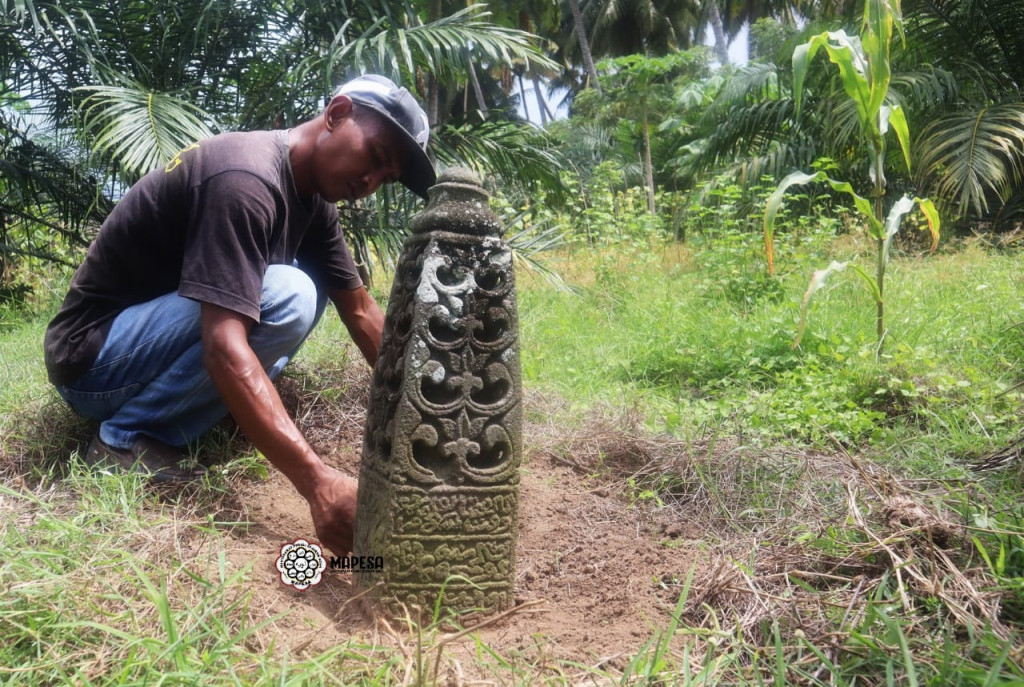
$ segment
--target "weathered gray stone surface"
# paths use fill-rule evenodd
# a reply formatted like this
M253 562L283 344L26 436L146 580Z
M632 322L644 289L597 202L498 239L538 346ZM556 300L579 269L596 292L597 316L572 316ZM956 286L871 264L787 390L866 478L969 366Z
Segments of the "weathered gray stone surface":
M402 605L431 609L444 588L443 605L458 610L482 609L485 613L512 605L517 520L522 413L517 311L511 250L500 238L501 228L476 175L462 168L445 171L430 192L428 208L413 220L413 234L404 244L387 311L381 353L375 367L361 464L354 550L355 556L383 556L383 574L358 574L358 584L386 607L396 611Z

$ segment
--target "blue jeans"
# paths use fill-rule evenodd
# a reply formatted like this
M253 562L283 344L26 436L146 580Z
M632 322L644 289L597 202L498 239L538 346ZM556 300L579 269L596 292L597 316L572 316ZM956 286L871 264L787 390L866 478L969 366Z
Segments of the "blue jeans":
M200 303L171 293L125 309L116 318L92 369L69 385L56 387L59 393L72 408L83 417L101 422L99 433L104 443L117 448L129 448L140 434L174 446L182 446L197 439L229 413L202 361ZM271 379L276 378L315 326L326 306L326 294L319 296L314 282L296 266L270 265L266 271L261 300L261 320L250 329L248 342Z

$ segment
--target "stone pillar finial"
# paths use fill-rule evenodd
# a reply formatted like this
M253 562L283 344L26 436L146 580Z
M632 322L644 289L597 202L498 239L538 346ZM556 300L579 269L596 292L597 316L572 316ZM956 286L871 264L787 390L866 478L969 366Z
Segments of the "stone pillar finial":
M518 520L518 470L522 453L522 411L517 309L511 250L500 238L501 224L487 205L487 195L473 171L446 169L430 192L429 207L412 221L413 233L404 244L388 306L381 349L373 377L360 474L354 555L382 562L381 572L359 574L357 584L388 609L399 610L401 605L432 609L440 595L445 608L488 612L511 606Z
M429 191L429 201L426 209L413 219L411 226L414 233L421 234L433 231L442 231L482 236L501 236L503 229L497 217L490 209L488 204L489 196L477 175L466 167L448 168L440 174L436 183Z

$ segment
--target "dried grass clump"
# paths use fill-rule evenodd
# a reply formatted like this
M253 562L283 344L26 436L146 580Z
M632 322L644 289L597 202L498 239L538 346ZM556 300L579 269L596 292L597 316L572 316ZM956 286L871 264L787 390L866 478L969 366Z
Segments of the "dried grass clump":
M343 443L358 446L361 441L369 398L371 382L371 370L359 360L354 363L328 368L312 369L300 366L288 367L288 373L277 380L276 386L286 407L300 430L311 444L333 446Z
M311 444L331 450L338 446L358 447L361 440L370 386L370 369L360 363L314 370L292 365L275 384L288 411ZM64 465L72 454L83 452L97 429L97 423L80 418L53 392L27 403L16 412L5 417L0 428L0 478L22 478L34 472L46 472L50 467ZM233 420L227 417L199 444L199 459L205 463L223 462L251 449L251 444L238 430Z
M859 539L830 551L789 540L733 542L693 581L686 609L687 622L706 628L732 625L734 636L768 649L775 639L764 632L777 623L787 637L797 636L826 651L834 662L853 631L860 628L879 592L903 608L903 632L926 642L932 637L936 602L963 632L977 633L989 628L1002 639L1011 635L999 619L1001 592L995 590L995 582L983 568L973 565L964 544L964 527L921 503L925 495L906 488L896 479L885 482L850 480L847 484L847 519Z
M1024 473L1024 461L1022 457L1024 453L1024 433L1020 433L1004 446L981 457L971 463L971 468L977 472L991 472L1003 470L1015 470L1019 475Z
M542 423L530 423L526 433L530 440L529 452L544 455L581 473L598 475L615 480L637 479L656 474L663 475L669 474L683 484L696 484L697 480L692 453L701 451L702 447L664 435L653 435L643 427L643 418L638 408L618 410L599 405L585 417L578 426L569 428L555 422L560 409L554 408L545 414L547 420ZM530 400L540 406L553 404L554 400L535 395Z
M890 530L919 533L941 548L948 549L960 543L963 537L963 526L940 516L913 498L903 495L889 497L883 501L882 513Z
M792 512L815 521L831 517L834 508L819 487L821 483L840 480L853 469L833 455L827 455L800 448L784 447L763 448L744 444L735 437L707 435L686 440L646 430L639 410L596 407L569 428L555 419L566 413L564 407L554 406L555 399L539 397L528 399L535 409L549 407L544 420L528 424L529 454L541 455L584 474L637 493L656 495L657 504L673 508L675 517L716 532L723 528L760 531L767 536L767 529L789 530Z
M779 630L789 643L808 641L836 661L848 648L852 633L870 627L878 597L901 608L901 630L923 642L931 641L937 610L967 635L991 629L1002 638L1011 636L999 617L1003 592L986 568L976 560L960 514L944 511L940 505L948 494L948 484L899 478L868 459L784 447L756 448L727 437L688 442L646 431L636 410L614 412L605 407L583 418L576 429L540 424L529 432L535 451L585 474L632 485L657 485L664 507L657 512L707 533L708 560L695 570L684 609L684 621L702 641L714 644L752 643L770 655Z
M17 411L4 418L5 424L0 427L0 477L12 479L25 477L33 472L33 468L43 472L55 465L59 466L65 463L73 453L84 451L96 429L96 424L83 419L76 414L53 392L39 398L30 400Z
M867 538L863 555L877 557L887 562L890 571L897 581L900 601L907 613L915 608L915 599L937 599L965 630L979 631L988 625L998 637L1006 638L1010 636L998 617L1003 592L995 591L996 584L987 571L972 563L969 546L965 545L962 525L936 514L919 501L925 495L916 489L910 489L898 480L889 477L886 481L866 484L880 504L878 508L881 518L872 518L870 511L866 514L862 502L870 503L870 497L848 485L849 517ZM884 525L879 527L878 519L884 519Z
M657 464L665 464L675 459L684 447L681 442L672 441L665 437L652 437L642 427L642 417L637 408L631 408L617 415L601 408L586 421L584 425L570 434L560 452L564 457L580 466L591 471L606 470L619 477L634 476Z

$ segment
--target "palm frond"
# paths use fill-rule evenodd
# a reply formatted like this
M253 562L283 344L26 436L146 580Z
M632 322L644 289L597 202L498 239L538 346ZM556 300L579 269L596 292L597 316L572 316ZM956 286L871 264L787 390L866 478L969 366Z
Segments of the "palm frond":
M849 97L841 97L838 92L831 97L824 99L815 110L823 126L824 137L822 149L830 151L832 157L839 159L856 156L856 151L863 144L860 139L861 125L856 102ZM866 169L867 159L862 159Z
M565 281L564 277L549 265L542 257L543 253L559 249L566 245L566 234L563 227L548 223L526 226L524 222L525 213L519 213L501 217L502 226L506 227L505 239L511 248L514 262L516 266L539 275L555 288L562 291L577 293L579 289Z
M351 205L347 204L339 206L339 212L346 239L356 262L363 270L364 281L369 282L375 274L378 263L393 266L400 253L403 242L409 234L409 225L414 214L422 208L422 203L418 196L398 184L382 186L376 194Z
M39 33L42 29L33 0L4 0L3 5L3 13L11 17L17 22L23 21L27 18L31 20L36 33Z
M486 19L490 14L484 5L472 5L451 15L429 23L416 26L397 25L381 19L353 41L344 41L344 31L340 32L327 58L328 65L342 64L363 71L380 71L399 76L402 83L413 83L417 67L423 68L440 77L466 74L471 61L479 60L508 65L523 63L529 69L558 70L558 64L543 55L531 42L533 36L523 31L490 23Z
M67 262L57 254L56 245L61 242L81 247L89 245L86 229L99 225L113 205L100 193L100 185L80 155L72 156L74 149L64 144L51 134L34 139L24 119L0 110L0 215L7 219L0 254L29 255L56 262Z
M1024 187L1017 186L999 209L992 218L992 227L997 231L1011 225L1011 223L1017 223L1018 227L1024 219Z
M779 97L779 86L778 71L775 66L767 63L753 62L738 69L729 76L711 104L702 116L705 123L717 121L733 108L744 106L751 103Z
M586 179L591 175L594 168L604 160L613 155L614 145L614 133L601 123L594 121L579 122L565 129L560 149L561 157L565 159L568 167L576 170L581 179Z
M779 136L779 132L791 130L796 108L791 98L784 98L731 109L722 117L695 154L688 161L685 166L691 173L707 170L729 163L736 157L742 158L763 153Z
M823 154L816 139L812 137L794 137L788 140L777 140L770 143L759 153L738 157L721 169L721 173L708 179L694 190L690 206L706 206L719 202L715 197L726 184L738 183L744 190L743 196L736 204L735 217L748 217L764 209L754 207L758 201L756 194L749 192L763 183L766 177L780 179L793 170L806 169Z
M955 102L960 97L960 87L958 81L951 72L931 65L925 65L914 70L894 73L890 85L890 94L897 103L910 110L922 110Z
M89 93L80 106L86 132L91 138L94 151L110 156L128 176L136 178L163 164L191 142L214 135L215 129L206 123L212 118L199 108L171 94L152 92L135 83L125 86L90 86L77 89Z
M542 189L547 192L549 201L558 202L569 195L559 174L562 164L550 150L544 132L527 125L512 122L490 121L470 126L446 127L436 139L435 151L439 159L447 165L463 165L476 170L484 176L495 174L506 187L515 187L532 194Z
M985 107L942 116L925 127L915 143L914 150L921 151L917 166L925 192L931 197L945 200L945 210L960 219L970 213L982 217L988 214L991 200L1004 201L1021 182L1024 169L1024 103L1017 102Z
M384 186L373 196L353 205L344 205L339 208L347 242L358 265L364 272L364 282L373 278L379 263L393 267L409 234L409 226L414 215L423 208L419 198L399 185ZM573 291L573 287L567 284L558 273L545 263L540 254L562 248L566 242L564 228L546 223L526 224L527 210L513 210L500 217L501 226L505 228L504 237L511 247L516 264L538 274L559 289Z
M910 0L904 3L905 15L908 19L907 32L915 46L937 64L957 72L963 83L968 84L959 72L964 65L974 64L982 68L978 75L984 77L983 81L973 84L996 90L1018 89L1024 81L1024 44L1019 27L1024 24L1024 4L1017 0Z
M740 183L746 187L760 183L765 176L780 179L793 170L810 168L822 153L816 142L806 138L794 138L787 141L776 141L762 153L738 160L734 166L733 172Z

